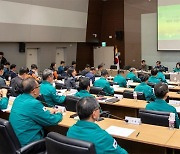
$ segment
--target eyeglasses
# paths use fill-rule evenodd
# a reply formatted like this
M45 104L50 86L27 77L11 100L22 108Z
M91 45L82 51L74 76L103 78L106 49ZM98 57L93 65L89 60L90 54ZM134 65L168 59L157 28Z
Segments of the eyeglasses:
M39 88L41 86L39 85L37 86L32 90Z

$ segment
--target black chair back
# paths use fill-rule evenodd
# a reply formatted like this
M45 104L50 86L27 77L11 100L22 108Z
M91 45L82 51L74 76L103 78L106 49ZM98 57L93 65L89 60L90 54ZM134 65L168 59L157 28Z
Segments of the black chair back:
M8 122L10 121L5 120L0 118L0 154L14 154L17 152L15 151L21 148L21 146L19 140L18 140L10 123Z
M103 88L99 87L91 87L90 89L90 93L93 94L102 94L103 92Z
M133 95L133 91L124 90L123 94L123 98L128 98L133 99L134 98ZM146 100L145 97L144 93L142 92L137 92L137 99L142 100Z
M170 74L165 74L165 79L169 79L168 80L170 79Z
M117 69L117 66L116 65L112 65L111 64L110 69Z
M67 112L68 111L76 112L76 105L77 103L81 98L74 96L66 96L66 99L64 103L63 104L66 108Z
M140 109L139 112L139 118L141 118L142 123L154 125L164 126L167 127L169 126L169 122L168 120L170 113L168 112L154 111L150 110Z
M57 89L67 89L67 88L64 84L60 83L55 83L56 90Z
M81 154L95 154L95 148L93 143L88 142L75 139L69 138L60 134L54 132L50 132L47 136L46 138L46 142L47 154L70 154L74 153Z

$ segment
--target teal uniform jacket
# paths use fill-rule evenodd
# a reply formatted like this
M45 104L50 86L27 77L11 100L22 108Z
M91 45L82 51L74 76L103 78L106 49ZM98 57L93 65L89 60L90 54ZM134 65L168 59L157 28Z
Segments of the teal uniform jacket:
M79 90L81 91L77 92L74 96L82 98L87 97L94 97L86 90Z
M134 81L132 82L141 82L141 79L137 77L136 76L133 72L129 72L126 76L126 79L130 79Z
M144 82L140 83L140 84L136 86L134 90L138 92L143 92L147 101L148 101L152 100L150 99L155 100L156 97L155 96L151 87Z
M166 78L165 80L165 76L162 72L158 72L157 77L159 80L165 83L167 83Z
M148 80L149 84L150 83L156 84L161 82L158 78L154 76L150 76Z
M180 72L180 68L174 68L173 71L176 72Z
M40 86L40 92L43 96L45 100L45 101L49 107L51 107L55 105L63 103L65 100L65 96L61 96L57 95L56 90L52 85L52 84L46 81L43 81Z
M8 98L6 97L2 97L2 99L0 101L0 109L6 109L8 104Z
M121 75L119 74L115 76L113 81L119 84L120 87L126 87L127 81L126 83L126 79Z
M68 133L67 131L67 136L73 138L86 141L93 143L94 143L96 151L97 154L127 154L127 151L120 147L117 143L115 139L104 130L100 128L97 124L92 122L82 120L78 120L76 124L69 128Z
M156 99L155 101L150 103L146 105L146 109L149 110L162 111L166 112L170 112L175 113L176 127L177 128L179 128L179 123L180 125L178 114L175 108L167 103L165 100L161 99Z
M19 95L15 100L12 107L10 115L9 120L15 132L15 133L19 140L22 146L24 146L34 141L36 141L42 139L44 136L43 126L57 125L60 120L61 122L62 118L62 114L58 113L56 114L52 114L48 111L46 109L42 104L42 103L29 94L21 94L23 95Z
M110 83L103 77L101 77L101 78L95 81L94 84L95 87L99 87L103 88L104 92L106 92L108 96L109 95L115 94L114 93L114 89L110 87Z

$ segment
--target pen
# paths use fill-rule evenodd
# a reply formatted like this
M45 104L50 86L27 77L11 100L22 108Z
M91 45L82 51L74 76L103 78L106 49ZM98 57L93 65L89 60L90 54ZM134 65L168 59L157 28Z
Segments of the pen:
M137 138L139 136L140 132L138 132L136 136Z

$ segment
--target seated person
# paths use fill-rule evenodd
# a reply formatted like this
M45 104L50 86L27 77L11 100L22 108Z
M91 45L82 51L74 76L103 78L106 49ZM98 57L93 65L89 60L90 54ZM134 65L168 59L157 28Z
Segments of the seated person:
M10 73L9 71L11 79L11 80L17 76L16 69L16 65L14 64L13 63L10 67Z
M6 84L3 76L4 72L4 67L1 63L0 65L0 86L6 86Z
M129 72L130 71L126 76L126 80L127 79L133 80L133 82L141 82L141 79L137 77L135 73L136 71L136 69L134 68L130 68Z
M161 66L161 61L157 61L156 64L157 65L153 68L158 70L161 69L163 71L165 71L165 68L162 64Z
M66 77L68 76L67 73L68 68L69 70L69 66L65 66L64 69L64 71L61 75L61 76Z
M99 64L101 65L98 65L98 70L96 71L96 75L101 76L101 72L103 69L103 64Z
M31 78L32 76L35 80L39 81L40 79L38 73L38 68L36 64L32 64L31 66L31 70L29 71L28 76L29 74Z
M40 101L36 99L39 95L39 85L37 81L33 78L28 78L22 81L23 89L24 93L16 98L13 104L10 115L9 120L14 130L16 135L20 142L21 146L24 146L34 141L41 140L44 136L44 134L43 127L47 126L56 125L62 120L62 115L60 110L54 109L50 111L47 110Z
M179 62L175 64L177 65L176 66L173 70L175 72L180 72L180 62Z
M58 68L58 74L62 75L62 74L64 71L65 61L61 61L60 66Z
M56 63L54 61L52 64L51 62L50 69L51 71L52 69L53 73L54 79L57 79L58 78L58 74L56 68Z
M54 106L54 105L63 103L65 100L65 96L60 96L56 94L56 90L54 86L53 88L53 77L54 79L53 75L53 71L48 69L46 69L43 71L42 78L43 80L41 84L40 85L40 92L43 96L47 105L50 107Z
M160 69L162 68L160 68L157 74L157 78L162 82L167 83L166 78L165 80L165 75L163 74L163 70Z
M107 70L102 70L101 73L101 78L95 81L94 84L95 87L99 87L103 88L103 90L106 94L107 95L113 95L114 94L114 90L111 86L110 88L110 83L106 80L108 76L108 74Z
M18 95L23 93L22 83L23 79L25 79L27 76L27 72L28 74L27 68L23 67L22 66L19 70L19 72L18 76L17 76L11 80L10 85L11 88L12 86L11 94L12 96L17 97Z
M90 89L90 82L89 78L83 77L81 79L80 77L79 84L79 90L75 95L75 96L83 98L84 97L89 97L87 96L94 97L89 93Z
M125 73L124 72L123 70L118 70L118 74L114 77L113 81L117 83L118 83L119 87L126 87L127 84L126 79L121 75Z
M65 78L65 85L67 88L68 89L77 89L76 80L75 75L76 77L76 73L77 74L75 69L73 68L75 67L70 67L67 71L67 75L69 76Z
M11 79L10 77L9 79L10 75L10 63L8 62L6 62L4 66L4 72L3 77L8 81L12 80Z
M71 68L72 66L75 70L76 68L76 61L72 61L72 63Z
M4 56L4 52L0 52L0 63L1 65L5 65L5 64L7 61L5 57Z
M145 74L141 74L141 76L140 77L142 82L140 84L135 87L134 91L141 92L143 92L147 101L154 100L156 99L154 98L156 98L152 89L148 84L147 86L147 80L148 82L149 75Z
M154 88L156 99L155 101L150 103L146 105L146 109L149 110L162 111L166 112L170 112L175 113L176 127L177 128L179 128L179 119L178 114L175 108L175 107L172 106L168 104L165 100L167 99L168 95L168 85L164 83L159 83L157 84L156 84Z
M149 84L150 83L156 84L161 82L157 77L157 73L158 73L157 69L152 69L151 71L151 75L148 80Z
M76 121L78 122L71 127L70 127L67 133L67 136L75 139L87 141L93 143L95 146L96 152L97 154L101 153L106 154L104 153L117 154L127 154L127 151L119 146L114 138L104 130L99 127L95 122L96 121L99 119L100 109L98 108L100 108L99 104L95 98L91 97L84 97L86 98L82 98L77 104L77 113L80 119L80 120Z
M90 71L90 65L88 64L87 63L84 70L82 70L81 75L84 76Z
M92 85L94 83L95 79L95 75L96 71L95 67L91 67L90 71L84 76L88 78L92 81Z
M0 111L2 109L6 109L8 105L7 91L7 89L0 89Z
M145 60L142 60L141 63L140 70L144 71L148 71L148 67L149 69L148 65L147 65Z

